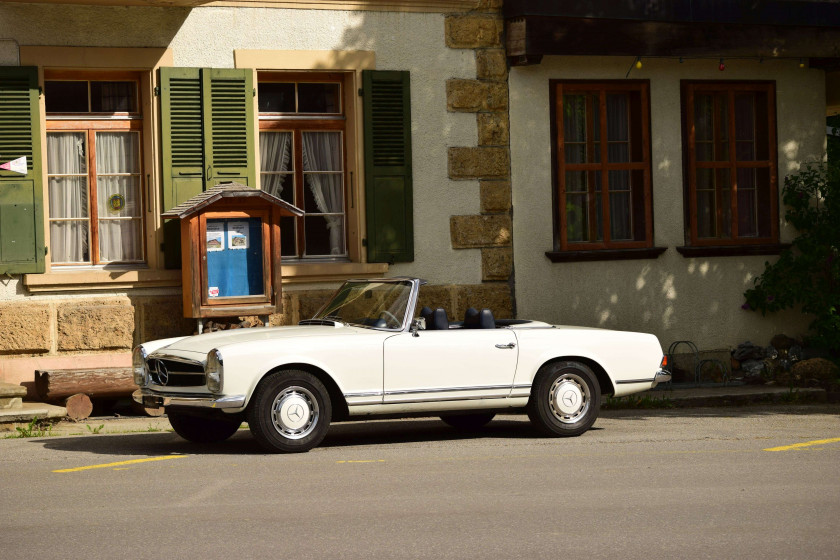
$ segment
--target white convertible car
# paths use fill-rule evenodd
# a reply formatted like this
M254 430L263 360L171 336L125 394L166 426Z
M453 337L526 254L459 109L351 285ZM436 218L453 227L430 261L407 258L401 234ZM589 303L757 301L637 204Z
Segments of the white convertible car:
M602 394L619 396L644 391L671 379L657 337L647 334L551 325L539 321L494 319L490 310L468 309L462 322L450 322L444 309L423 308L416 318L414 314L422 281L413 277L347 281L315 316L295 326L231 330L145 343L134 349L135 400L148 406L165 408L174 431L191 442L216 442L229 438L245 420L258 443L271 452L303 452L320 444L331 422L385 416L438 416L455 428L476 429L488 423L498 412L526 412L536 429L549 436L577 436L590 428L598 416Z

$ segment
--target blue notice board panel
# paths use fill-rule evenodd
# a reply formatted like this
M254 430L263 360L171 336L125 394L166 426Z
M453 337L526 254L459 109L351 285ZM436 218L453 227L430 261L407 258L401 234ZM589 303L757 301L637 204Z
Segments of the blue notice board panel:
M264 295L262 231L262 218L226 218L224 219L207 219L206 224L207 291L208 299L231 297Z

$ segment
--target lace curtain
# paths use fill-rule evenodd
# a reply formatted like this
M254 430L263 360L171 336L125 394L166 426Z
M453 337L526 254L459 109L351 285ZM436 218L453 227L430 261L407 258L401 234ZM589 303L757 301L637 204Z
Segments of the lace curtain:
M330 245L330 255L344 255L343 230L343 177L341 132L302 132L303 144L302 149L305 183L313 196L319 213L323 213L329 233Z

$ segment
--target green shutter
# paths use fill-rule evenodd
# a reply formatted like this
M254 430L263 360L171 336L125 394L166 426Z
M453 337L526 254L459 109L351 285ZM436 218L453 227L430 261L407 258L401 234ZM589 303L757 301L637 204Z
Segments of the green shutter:
M363 71L363 84L365 173L368 262L410 262L414 260L411 146L410 77L408 71Z
M0 163L5 163L23 156L27 158L26 176L0 169L0 273L43 273L45 269L45 257L42 170L42 159L37 67L0 67Z
M205 97L203 116L205 124L205 156L207 163L207 184L211 186L226 181L234 181L251 186L256 186L256 171L254 153L255 146L254 137L253 72L243 69L204 69L202 78Z
M162 67L160 71L160 79L162 170L162 181L164 212L200 193L204 190L204 159L202 113L202 93L201 70L197 68L172 68Z
M248 69L173 68L161 67L160 74L162 184L164 212L204 191L207 187L226 181L235 181L256 187L256 176L253 98L254 94L253 71ZM164 223L165 268L180 268L180 231L176 220Z

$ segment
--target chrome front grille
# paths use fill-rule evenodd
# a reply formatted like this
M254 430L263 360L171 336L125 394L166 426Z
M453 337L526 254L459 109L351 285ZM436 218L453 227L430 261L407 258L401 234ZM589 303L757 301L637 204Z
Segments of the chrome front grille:
M148 357L147 363L151 384L168 387L201 387L206 385L204 368L202 363L166 356L153 356Z

